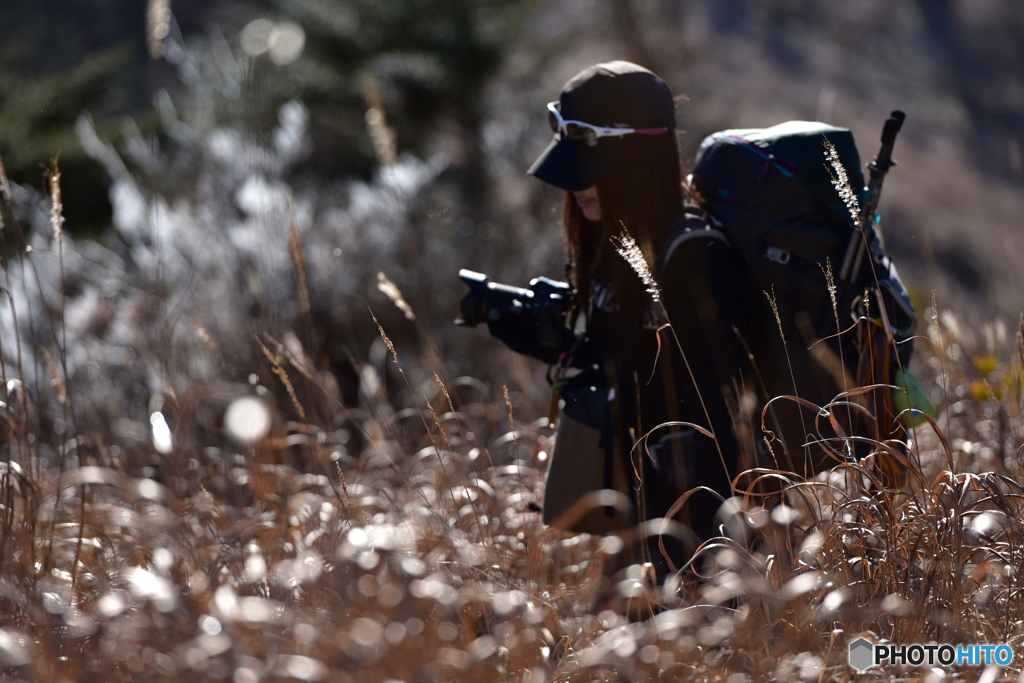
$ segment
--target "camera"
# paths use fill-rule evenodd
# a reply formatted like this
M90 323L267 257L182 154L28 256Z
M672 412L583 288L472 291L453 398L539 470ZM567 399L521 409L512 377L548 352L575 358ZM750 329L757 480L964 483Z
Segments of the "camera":
M567 283L540 277L532 279L527 289L491 282L487 275L464 269L458 275L469 287L469 291L461 300L459 308L460 315L455 321L456 325L471 327L485 321L492 335L506 343L513 350L543 358L549 356L551 352L571 344L573 333L565 324L565 315L573 304L573 288Z

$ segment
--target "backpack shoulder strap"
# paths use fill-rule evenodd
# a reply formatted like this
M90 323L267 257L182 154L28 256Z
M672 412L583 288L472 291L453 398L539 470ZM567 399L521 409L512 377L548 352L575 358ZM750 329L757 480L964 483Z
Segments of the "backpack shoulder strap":
M668 263L675 250L690 240L699 238L720 240L729 245L729 240L721 230L713 226L712 221L708 215L697 207L687 206L683 214L679 215L673 222L666 240L656 260L657 267L661 267Z

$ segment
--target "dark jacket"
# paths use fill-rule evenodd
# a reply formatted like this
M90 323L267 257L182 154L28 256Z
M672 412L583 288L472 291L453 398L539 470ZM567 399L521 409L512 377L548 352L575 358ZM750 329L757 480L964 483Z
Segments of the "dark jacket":
M607 389L611 394L605 419L603 448L619 471L616 478L607 471L606 482L626 480L630 497L639 490L641 519L664 517L682 493L699 486L710 488L726 499L730 494L730 481L737 474L740 446L733 429L741 390L751 380L742 339L751 327L748 282L733 250L719 233L682 216L673 224L668 242L676 245L672 252L660 254L654 270L663 308L652 301L648 311L627 310L616 298L606 277L600 271L592 274L592 301L582 335L566 329L555 348L505 339L513 349L552 363L566 360L581 373L564 381L565 397L580 386L593 385ZM690 526L700 540L715 535L714 517L720 502L712 493L698 493L673 518ZM688 427L659 427L668 422L689 422L717 435L715 441ZM513 325L506 318L500 329L492 325L494 335L506 339L505 330L525 330L526 322ZM689 556L685 548L671 551L678 566ZM672 237L685 231L685 239L676 240ZM636 443L650 431L649 440ZM658 330L666 321L671 327Z
M664 517L682 493L699 486L711 488L726 499L730 494L730 482L738 473L739 443L734 432L742 388L751 379L741 338L750 327L748 283L732 249L719 233L692 221L682 240L672 240L675 231L686 230L681 219L670 233L669 242L676 244L671 254L661 254L654 273L666 319L619 310L615 301L596 296L608 284L595 273L595 303L586 329L591 363L614 366L614 373L605 373L616 385L615 397L609 404L615 452L624 454L632 484L639 485L638 474L643 478L645 518ZM712 493L698 492L674 518L688 524L700 540L715 535L714 518L720 502ZM713 440L691 427L658 427L671 422L686 422L703 428L717 437ZM633 448L634 443L650 432L650 438ZM659 322L667 322L671 328L662 328L659 344ZM651 312L663 313L656 304Z

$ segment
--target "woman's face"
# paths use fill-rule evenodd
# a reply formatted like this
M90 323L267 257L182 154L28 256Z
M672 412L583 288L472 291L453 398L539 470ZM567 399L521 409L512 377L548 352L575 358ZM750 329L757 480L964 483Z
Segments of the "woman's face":
M584 190L573 193L576 202L586 219L593 222L600 222L601 218L601 209L596 186L592 186Z

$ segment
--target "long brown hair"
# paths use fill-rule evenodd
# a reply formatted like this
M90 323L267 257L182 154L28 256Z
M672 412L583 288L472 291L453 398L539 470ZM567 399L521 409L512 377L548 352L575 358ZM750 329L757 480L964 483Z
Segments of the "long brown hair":
M655 256L667 237L673 218L681 212L685 190L682 185L683 171L677 135L672 131L659 136L626 135L621 141L625 148L615 166L597 185L601 214L600 224L586 220L571 191L566 193L563 218L566 245L579 304L586 311L590 301L590 284L592 272L599 270L610 280L616 297L626 311L639 315L647 306L650 299L642 283L623 258L616 254L611 239L626 229L640 247L649 263L653 265Z

